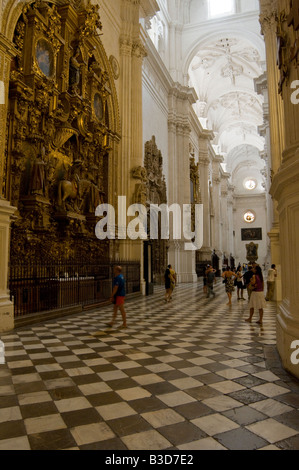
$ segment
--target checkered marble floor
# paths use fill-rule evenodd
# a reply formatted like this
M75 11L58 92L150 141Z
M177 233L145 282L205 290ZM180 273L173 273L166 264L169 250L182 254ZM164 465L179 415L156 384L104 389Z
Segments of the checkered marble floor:
M156 288L154 296L127 301L128 330L110 329L105 324L111 319L112 307L107 307L20 329L0 336L5 345L6 364L0 366L0 449L33 449L166 450L196 450L299 449L299 382L282 369L275 347L275 303L267 303L263 327L243 322L248 315L248 301L237 301L236 294L231 308L226 306L227 300L223 285L218 281L216 300L207 300L202 293L202 284L177 286L172 303L164 303L164 289Z

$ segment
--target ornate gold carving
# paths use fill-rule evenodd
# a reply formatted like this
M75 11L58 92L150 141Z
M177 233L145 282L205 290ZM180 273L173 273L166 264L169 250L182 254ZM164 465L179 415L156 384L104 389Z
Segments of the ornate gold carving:
M295 31L297 31L299 28L299 10L298 1L296 0L290 0L290 13L287 18L288 26L293 26Z
M166 185L165 178L163 174L163 160L161 152L157 147L155 137L153 136L151 141L146 142L145 147L145 167L147 172L148 182L148 201L154 204L161 204L167 202L167 198Z
M296 1L290 0L290 12L288 16L284 9L280 14L277 24L278 57L277 62L280 72L279 92L282 93L284 83L288 80L290 73L290 68L294 60L297 67L299 59L299 40L296 33L299 29L299 8ZM289 28L293 25L293 29Z
M284 26L286 22L287 17L285 11L280 13L277 24L277 48L278 52L277 59L277 64L280 71L279 93L281 93L284 82L286 81L289 75L289 57L288 36L284 30Z
M22 51L24 44L24 38L26 25L24 21L20 20L17 24L15 31L14 38L14 43L18 51Z
M119 80L118 79L120 75L120 67L118 62L116 58L112 55L109 58L110 63L112 68L113 74L115 80Z
M192 188L193 197L193 201L190 201L194 204L200 204L201 202L201 192L200 188L199 169L199 164L197 164L196 165L194 156L190 156L190 177Z
M79 38L80 38L80 42L85 40L87 38L92 37L98 35L98 30L102 31L102 25L98 11L99 9L99 5L92 5L90 1L89 2L85 12L85 17L84 22L80 29Z
M7 174L5 182L5 195L18 209L17 218L12 227L12 241L11 245L12 261L16 261L22 257L24 252L32 259L85 256L89 259L99 259L101 253L106 256L108 247L106 243L100 245L94 234L95 222L95 210L99 203L107 201L109 177L104 173L108 167L108 138L118 130L118 111L111 67L97 34L102 28L97 6L89 4L86 9L81 7L75 10L69 3L57 2L57 6L40 1L31 4L26 4L15 30L14 39L17 52L10 77L9 112L7 126L6 159L4 163ZM101 112L94 107L100 102L102 106Z

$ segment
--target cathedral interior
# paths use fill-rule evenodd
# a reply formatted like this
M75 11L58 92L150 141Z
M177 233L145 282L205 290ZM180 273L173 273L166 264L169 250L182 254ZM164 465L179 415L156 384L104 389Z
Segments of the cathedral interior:
M299 0L0 0L0 433L0 449L197 450L299 449L299 257ZM274 296L265 306L263 327L245 324L248 304L235 298L231 310L226 305L226 295L221 276L226 267L246 269L253 262L261 267L266 282L271 264L276 266ZM110 300L115 265L121 265L126 284L129 330L106 330L112 307ZM164 272L169 264L175 269L177 282L171 304L164 303ZM215 300L208 302L201 286L208 264L216 271ZM190 210L190 228L176 232L175 206L181 215ZM135 238L126 226L145 207L145 236L141 236L141 219L135 219ZM185 242L193 242L199 224L201 245L187 251ZM99 237L95 228L106 221L107 236ZM169 211L167 236L162 236L165 210ZM110 209L115 216L112 223L107 215ZM150 212L156 208L156 221Z

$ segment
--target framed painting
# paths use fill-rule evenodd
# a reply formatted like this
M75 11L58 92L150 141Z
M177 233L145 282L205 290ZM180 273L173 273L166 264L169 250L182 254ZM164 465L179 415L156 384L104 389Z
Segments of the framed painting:
M35 55L36 62L38 66L41 71L46 77L51 78L54 74L54 52L52 47L50 43L42 38L37 41Z
M97 118L100 122L103 119L104 115L104 108L103 101L99 93L96 93L94 97L94 111Z
M241 229L241 233L242 241L253 241L262 240L262 228L244 228L246 229Z

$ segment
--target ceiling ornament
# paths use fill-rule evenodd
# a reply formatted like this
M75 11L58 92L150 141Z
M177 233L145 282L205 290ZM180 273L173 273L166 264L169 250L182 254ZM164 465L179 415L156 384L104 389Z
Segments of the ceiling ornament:
M239 117L243 116L245 113L247 114L249 110L257 105L261 106L257 98L248 93L240 92L231 92L226 95L219 100L221 106L227 109L231 110L233 115Z
M228 62L226 66L222 68L222 69L221 73L224 78L230 78L233 85L235 85L237 76L241 76L244 72L244 68L234 63L231 58L228 58Z

